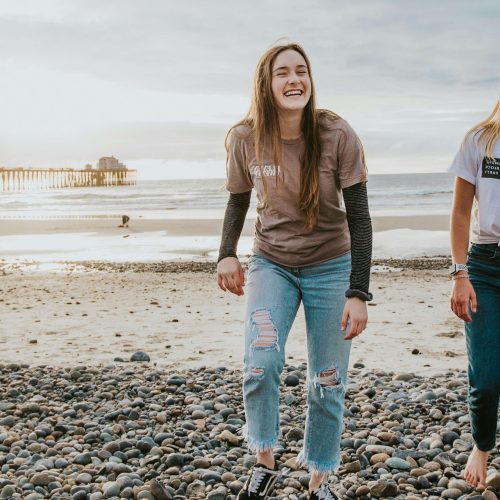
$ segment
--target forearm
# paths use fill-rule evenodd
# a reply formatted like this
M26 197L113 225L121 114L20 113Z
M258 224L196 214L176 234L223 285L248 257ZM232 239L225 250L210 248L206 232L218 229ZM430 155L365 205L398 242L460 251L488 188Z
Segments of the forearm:
M245 219L250 203L251 191L237 194L231 193L227 204L225 213L219 254L217 262L227 257L237 257L237 246L243 227Z
M450 229L451 247L452 263L466 263L469 244L470 224L470 212L466 213L460 212L454 207L451 214L451 225Z
M351 259L352 265L350 279L350 287L346 294L347 297L356 296L364 300L371 300L371 295L369 289L373 237L371 219L369 213L367 192L365 183L360 183L345 189L343 193L346 210L347 221L351 238Z
M466 263L469 243L471 211L475 193L475 186L464 180L459 177L455 179L454 193L451 214L450 233L452 262L462 264Z

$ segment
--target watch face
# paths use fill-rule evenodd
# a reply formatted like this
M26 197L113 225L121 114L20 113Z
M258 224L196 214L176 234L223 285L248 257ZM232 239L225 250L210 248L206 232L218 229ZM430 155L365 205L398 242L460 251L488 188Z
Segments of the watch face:
M450 269L450 274L455 274L460 271L468 269L466 268L468 267L464 264L452 264L451 268Z

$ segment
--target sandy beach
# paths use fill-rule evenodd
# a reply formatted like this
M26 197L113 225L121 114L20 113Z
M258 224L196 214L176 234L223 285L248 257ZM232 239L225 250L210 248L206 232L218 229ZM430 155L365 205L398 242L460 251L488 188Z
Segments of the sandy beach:
M147 351L153 362L160 366L194 367L203 365L241 367L243 348L243 331L244 299L217 289L213 264L163 264L156 268L154 264L116 264L74 263L55 272L37 270L37 265L26 266L4 265L0 281L2 320L1 348L4 358L12 362L63 366L109 364L117 358L128 361L132 353L139 350ZM376 265L372 277L374 299L369 308L370 319L368 329L353 342L351 364L358 363L388 371L428 374L442 372L452 368L465 368L466 362L462 323L449 312L448 300L450 285L445 260L421 260L398 263L407 268ZM306 361L306 342L304 318L301 309L287 344L287 360Z

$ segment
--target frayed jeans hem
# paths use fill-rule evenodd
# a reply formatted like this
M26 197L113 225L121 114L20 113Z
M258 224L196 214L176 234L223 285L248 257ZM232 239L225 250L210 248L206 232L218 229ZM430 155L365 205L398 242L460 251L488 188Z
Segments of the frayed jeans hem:
M272 439L266 440L261 440L255 439L248 435L247 425L245 425L242 430L243 432L243 436L246 442L248 449L254 452L258 453L262 453L270 451L273 451L275 447L278 443L278 435Z
M297 462L301 465L305 465L311 473L315 472L321 474L329 474L335 472L338 468L340 464L340 458L334 461L321 463L308 459L304 450L302 450L297 457Z

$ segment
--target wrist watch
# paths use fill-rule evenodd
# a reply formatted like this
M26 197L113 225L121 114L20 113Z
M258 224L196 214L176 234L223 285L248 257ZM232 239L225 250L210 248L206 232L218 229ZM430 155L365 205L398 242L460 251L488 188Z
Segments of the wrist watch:
M454 275L461 271L468 271L467 265L465 264L452 264L450 268L450 275Z

